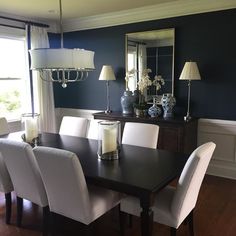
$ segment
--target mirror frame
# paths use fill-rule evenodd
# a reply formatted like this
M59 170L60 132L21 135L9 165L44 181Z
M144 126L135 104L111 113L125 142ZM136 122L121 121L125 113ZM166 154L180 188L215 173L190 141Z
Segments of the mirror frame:
M131 35L138 33L153 32L155 31L158 32L169 30L173 30L173 48L172 65L172 81L171 90L173 91L169 92L174 96L174 78L175 60L175 28L165 28L163 29L152 30L144 31L134 32L126 33L125 36L125 67L126 73L128 70L128 36ZM125 87L127 91L128 89L128 84L126 80L126 84Z

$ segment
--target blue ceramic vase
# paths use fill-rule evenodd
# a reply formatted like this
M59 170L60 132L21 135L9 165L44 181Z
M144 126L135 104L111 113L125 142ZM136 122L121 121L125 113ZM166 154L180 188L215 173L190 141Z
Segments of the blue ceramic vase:
M176 103L176 100L174 96L170 93L167 93L163 94L161 101L162 106L164 111L163 117L165 118L169 118L173 117L173 109Z
M153 106L151 106L148 110L148 114L152 117L157 117L161 115L162 111L160 107L158 107L157 102L157 98L155 97L153 97Z
M134 110L133 103L134 105L134 99L135 99L131 91L125 91L122 97L121 98L121 103L122 111L123 115L129 115L133 114Z

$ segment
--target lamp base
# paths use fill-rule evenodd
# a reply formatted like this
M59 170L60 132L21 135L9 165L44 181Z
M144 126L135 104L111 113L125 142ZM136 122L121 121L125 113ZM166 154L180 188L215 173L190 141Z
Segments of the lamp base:
M105 113L109 113L108 114L113 112L111 111L113 110L106 110Z

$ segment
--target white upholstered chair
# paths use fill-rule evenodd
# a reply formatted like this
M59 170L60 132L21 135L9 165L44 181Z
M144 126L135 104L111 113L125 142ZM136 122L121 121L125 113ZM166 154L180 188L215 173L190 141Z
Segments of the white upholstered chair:
M8 225L10 223L11 215L11 207L12 203L11 196L11 192L14 190L12 182L9 174L2 156L0 151L0 192L3 192L5 195L5 204L6 208L5 213L5 220Z
M125 144L137 146L146 147L155 149L157 146L159 131L159 127L158 125L142 123L126 122L124 128L122 138L122 144Z
M87 127L88 123L88 119L80 117L64 116L62 119L59 131L59 134L63 135L67 135L81 137L86 137Z
M207 169L209 163L216 146L213 142L209 142L202 145L193 151L185 165L180 177L176 188L169 186L166 187L157 194L152 208L154 215L154 221L171 227L171 235L176 235L176 230L186 218L189 222L191 236L194 234L193 225L193 210L196 204L200 188ZM139 216L141 209L139 205L139 200L133 197L127 196L126 198L122 199L120 209L123 212L134 215Z
M46 230L47 217L48 211L48 202L46 193L41 177L37 163L32 149L30 145L26 143L20 142L4 139L0 139L0 149L5 163L10 175L17 198L17 225L21 226L22 215L23 203L23 199L26 199L38 205L43 208L43 229Z
M87 132L87 138L89 139L93 139L98 140L98 128L99 122L102 120L92 119L89 122Z
M11 208L12 202L11 197L11 193L13 190L13 186L7 169L0 151L0 192L3 192L5 195L5 200L6 210L5 215L6 223L8 224L10 223L11 215ZM0 135L4 135L9 133L9 129L7 121L5 117L0 117Z
M86 225L89 225L99 217L120 203L120 194L116 192L94 186L87 185L81 165L77 155L69 151L54 148L44 147L35 147L33 150L35 154L48 197L50 212L62 215L69 218L73 219Z
M9 133L9 129L7 121L5 117L0 117L0 135L8 134Z

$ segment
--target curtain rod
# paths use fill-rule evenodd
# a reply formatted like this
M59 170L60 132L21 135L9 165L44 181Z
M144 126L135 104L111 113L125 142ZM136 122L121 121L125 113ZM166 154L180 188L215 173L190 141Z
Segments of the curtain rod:
M47 28L49 28L49 25L36 22L22 20L9 17L1 16L0 17L0 18L12 21L20 22L26 24L37 26ZM0 24L4 26L8 26L10 25L6 25Z
M137 44L146 45L146 43L140 42L133 40L128 40L130 39L126 40L131 43Z
M13 28L22 29L26 29L24 27L16 26L11 25L3 24L0 23L0 26L3 26Z

